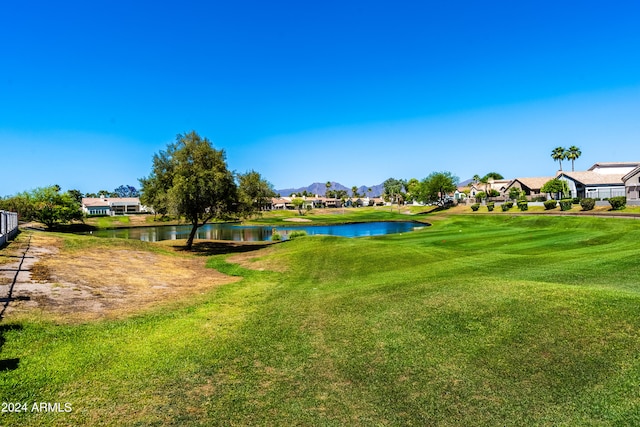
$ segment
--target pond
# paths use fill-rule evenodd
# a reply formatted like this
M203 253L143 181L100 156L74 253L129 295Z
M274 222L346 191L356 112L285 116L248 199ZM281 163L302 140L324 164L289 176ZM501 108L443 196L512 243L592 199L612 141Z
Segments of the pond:
M278 233L286 240L292 231L303 230L309 235L329 235L347 237L356 237L375 236L406 232L426 226L426 224L410 221L400 222L375 222L327 225L275 226L255 226L231 224L207 224L198 229L196 239L203 239L237 241L269 241L274 231ZM165 226L139 227L99 230L84 234L91 234L99 237L122 238L153 242L165 240L187 239L191 229L191 225L170 225Z

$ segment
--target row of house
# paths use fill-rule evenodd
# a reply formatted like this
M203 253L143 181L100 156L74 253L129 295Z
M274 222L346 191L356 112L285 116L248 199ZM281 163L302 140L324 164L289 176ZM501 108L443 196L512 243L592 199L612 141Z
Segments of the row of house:
M349 198L343 201L343 199L322 197L316 195L313 197L309 197L305 196L298 198L303 200L302 209L327 208L355 207L372 206L381 206L385 205L385 201L381 198L372 198L368 197L356 198ZM290 197L280 197L271 199L271 205L267 206L267 210L277 210L296 209L296 208L292 200L296 198L294 194Z
M499 192L501 197L507 197L511 188L517 188L523 191L525 195L531 198L538 196L546 196L541 190L545 183L552 179L557 178L567 182L571 197L603 199L619 196L626 196L628 204L640 204L640 162L602 162L595 164L586 171L558 171L556 176L525 178L518 178L510 180L491 180L487 183L475 183L471 185L470 194L473 198L479 191L495 190Z
M151 210L142 205L139 198L119 198L100 197L96 198L82 198L82 211L89 216L103 216L125 215L151 212ZM383 198L371 198L367 197L359 198L350 198L344 201L340 199L323 197L317 195L314 197L300 197L303 201L302 209L327 208L353 207L372 206L381 206L385 204ZM288 209L292 210L297 208L292 201L295 197L280 197L271 199L271 203L265 206L265 210L284 210Z
M473 198L481 191L495 190L499 193L501 198L507 198L511 188L518 188L529 198L540 196L548 196L540 191L545 183L554 178L558 178L567 182L571 197L602 199L620 196L626 196L628 204L640 204L640 162L604 162L595 164L586 171L558 171L555 176L524 178L517 178L509 180L490 180L486 183L471 183L469 195ZM98 198L82 198L82 211L88 215L124 215L150 212L151 210L142 205L139 198L118 198L98 197ZM381 198L364 197L360 198L350 198L344 201L340 199L316 196L312 197L300 197L303 201L302 209L377 206L385 206L385 201ZM270 204L265 207L266 210L276 210L297 209L292 201L296 196L272 198ZM455 199L459 199L460 192L456 192Z

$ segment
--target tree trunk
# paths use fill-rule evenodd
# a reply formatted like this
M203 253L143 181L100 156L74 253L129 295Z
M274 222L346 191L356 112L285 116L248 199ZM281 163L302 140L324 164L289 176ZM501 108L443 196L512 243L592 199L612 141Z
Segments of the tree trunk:
M193 223L192 224L192 228L190 232L189 236L187 240L186 245L187 250L191 250L192 248L193 243L198 227L199 227L197 222Z

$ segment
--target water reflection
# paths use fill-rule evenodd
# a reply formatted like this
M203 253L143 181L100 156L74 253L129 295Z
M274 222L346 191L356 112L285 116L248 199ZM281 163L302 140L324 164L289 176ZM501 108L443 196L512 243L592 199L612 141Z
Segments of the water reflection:
M403 222L375 222L352 224L345 224L321 226L294 226L284 227L262 226L252 226L228 224L207 224L199 228L196 234L196 239L221 240L244 242L270 241L274 230L286 240L292 231L303 230L309 235L330 235L346 237L357 237L374 236L412 231L415 228L424 227L419 223L407 221ZM169 225L163 226L127 228L94 231L93 235L100 237L123 238L152 242L166 240L187 239L191 230L191 225Z

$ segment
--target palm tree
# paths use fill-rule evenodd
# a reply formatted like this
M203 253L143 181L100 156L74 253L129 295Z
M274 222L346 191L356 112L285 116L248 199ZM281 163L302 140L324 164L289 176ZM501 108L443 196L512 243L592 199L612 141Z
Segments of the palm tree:
M562 163L561 165L562 160L566 159L567 157L567 151L562 147L556 147L556 148L552 150L551 156L553 160L557 160L559 163L559 170L562 171Z
M326 188L325 197L327 197L328 199L329 195L328 193L330 188L331 188L332 184L330 181L326 181L328 182L325 185Z
M352 196L355 198L359 197L358 191L358 187L356 186L354 186L351 188L352 192Z
M578 146L571 146L566 152L566 158L572 161L572 173L574 170L574 161L580 157L582 153L581 152Z

